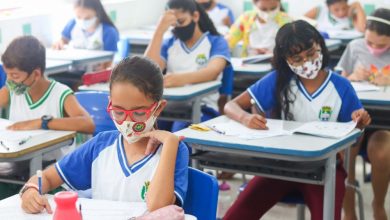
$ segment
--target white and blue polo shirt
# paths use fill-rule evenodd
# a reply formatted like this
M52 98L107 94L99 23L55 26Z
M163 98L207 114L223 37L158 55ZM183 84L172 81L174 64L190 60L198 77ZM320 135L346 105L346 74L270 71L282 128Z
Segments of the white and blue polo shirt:
M349 81L343 77L335 73L329 72L327 78L314 94L309 94L306 90L304 86L294 74L290 81L290 100L295 100L289 105L290 112L293 116L295 121L305 122L318 121L348 122L352 120L351 116L354 111L363 107ZM269 115L276 105L277 104L276 91L277 72L275 70L264 77L253 85L247 90L261 110ZM286 118L282 113L282 119Z
M225 59L230 64L230 53L228 45L225 39L220 35L212 35L208 32L205 32L195 44L192 48L188 48L186 44L180 40L173 36L170 38L164 41L161 50L161 58L165 61L166 65L167 72L176 74L192 72L197 71L207 66L209 61L215 58L221 58ZM206 104L210 107L217 109L217 103L218 95L214 94L207 97L202 100L204 104ZM218 78L221 79L222 75Z
M217 3L215 7L212 9L207 11L208 14L210 18L213 22L215 26L223 26L225 25L223 21L226 17L229 17L231 24L233 24L235 19L233 13L231 9L224 5L220 3Z
M97 199L133 202L145 202L147 190L158 166L161 154L162 146L159 147L154 153L147 156L130 166L128 165L121 134L117 131L110 131L100 133L77 149L60 160L55 166L58 173L64 182L73 190L83 190L92 189L92 198ZM174 192L176 196L177 204L183 205L187 191L188 177L188 167L189 155L187 147L181 142L179 143L175 167L174 184Z
M119 34L115 27L105 23L100 23L96 29L94 33L87 33L78 26L75 19L71 19L64 28L62 32L62 37L70 41L70 45L75 48L81 49L100 50L111 51L115 52L118 50L117 45L118 40L119 42Z

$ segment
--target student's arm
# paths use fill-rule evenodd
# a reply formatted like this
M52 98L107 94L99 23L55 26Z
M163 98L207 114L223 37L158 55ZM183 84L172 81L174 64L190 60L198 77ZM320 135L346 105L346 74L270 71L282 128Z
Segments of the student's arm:
M64 49L65 45L67 45L69 42L69 40L63 37L61 39L54 43L53 42L52 48L56 50L60 50Z
M165 13L160 19L159 23L155 32L154 33L153 37L146 50L144 55L150 58L158 64L162 70L164 70L166 66L166 65L165 61L161 58L161 50L163 38L164 33L168 30L170 26L174 26L177 22L177 18L172 10L169 10L165 12Z
M52 209L45 196L40 195L38 191L34 188L29 188L22 194L21 199L22 201L21 206L24 211L28 213L41 213L45 208L48 213L52 213ZM54 166L50 166L42 172L42 193L44 194L58 187L64 183L56 170ZM36 175L34 175L28 180L27 184L31 184L38 185L38 179Z
M146 202L149 212L175 203L176 197L174 191L174 179L176 158L178 150L179 142L179 138L175 135L169 132L160 130L155 130L141 135L143 137L148 137L156 139L163 143L162 149L161 156L157 169L148 189Z
M312 19L316 20L320 9L318 8L320 7L315 7L313 8L304 14L304 16L309 18Z
M363 8L359 2L355 2L350 5L349 12L350 17L354 18L353 19L353 24L356 30L360 31L358 32L363 32L365 31L366 23L366 16Z
M216 80L219 74L222 72L226 65L226 60L223 58L218 57L211 60L206 67L201 69L197 71L185 73L176 74L174 73L168 73L164 77L164 87L174 87L183 86L188 84L192 84L211 81Z
M5 86L3 86L0 90L0 107L6 107L8 105L9 101L9 92L7 87Z
M64 103L64 108L65 118L55 118L51 120L48 124L48 128L54 130L64 130L75 131L85 133L93 133L95 128L93 121L89 115L81 106L78 102L75 96L71 94L66 97ZM7 128L9 129L14 130L30 130L41 129L42 123L41 119L36 119L32 120L26 121L16 123Z
M246 110L251 108L252 104L251 103L251 97L247 91L244 92L237 97L227 103L224 108L224 112L228 117L245 125L246 127L254 129L266 129L266 119L262 116L258 114L252 114L247 112Z

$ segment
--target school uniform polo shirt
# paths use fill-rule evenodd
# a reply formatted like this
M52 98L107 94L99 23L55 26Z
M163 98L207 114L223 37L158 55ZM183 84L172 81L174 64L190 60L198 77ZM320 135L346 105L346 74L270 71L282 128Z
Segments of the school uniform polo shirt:
M215 26L223 26L225 25L224 22L223 22L226 17L229 17L231 23L234 23L234 16L232 11L226 6L220 3L217 3L215 7L212 9L207 11L208 14L210 18L213 22Z

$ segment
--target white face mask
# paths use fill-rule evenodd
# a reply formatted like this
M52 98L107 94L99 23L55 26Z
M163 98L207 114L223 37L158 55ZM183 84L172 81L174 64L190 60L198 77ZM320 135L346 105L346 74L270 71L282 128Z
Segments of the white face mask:
M96 15L95 17L93 17L89 19L76 19L76 23L81 29L85 30L89 29L94 25L96 24L97 19Z
M313 60L306 61L302 66L297 66L297 67L292 65L287 62L287 63L292 71L299 76L306 79L312 79L316 78L322 66L323 57L322 53L320 53L318 58L317 58Z
M257 10L257 14L260 18L266 22L268 22L274 20L277 15L280 11L280 9L278 6L277 8L271 11L264 11L259 9Z
M125 140L130 144L134 143L141 139L142 137L138 136L140 134L151 131L152 130L154 125L157 118L154 114L156 110L159 106L160 104L159 102L155 109L152 113L150 117L144 122L142 122L124 121L122 124L118 124L114 119L113 121L116 127L120 132ZM138 135L135 135L136 132Z

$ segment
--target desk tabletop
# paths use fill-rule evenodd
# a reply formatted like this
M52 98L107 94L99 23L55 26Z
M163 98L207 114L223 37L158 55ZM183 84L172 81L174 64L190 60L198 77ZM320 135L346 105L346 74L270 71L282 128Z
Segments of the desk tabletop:
M99 60L103 59L107 61L113 60L114 52L109 51L93 50L76 49L56 50L50 49L46 49L46 57L47 59L58 60L65 60L70 61L74 64L77 64L81 62L92 62L95 60Z
M71 66L72 65L72 61L66 60L60 60L50 59L46 59L46 65L45 74L49 74L56 73L68 70Z
M385 105L386 106L390 106L390 86L386 86L388 87L381 87L379 91L373 91L357 92L358 97L364 106L365 105L377 105L381 106Z
M338 49L342 45L342 41L338 39L326 39L325 42L327 47L329 51L334 51Z
M58 131L48 130L38 134L40 135L33 136L25 143L20 145L16 143L14 145L16 146L6 146L10 149L8 150L2 147L0 149L0 158L15 158L20 157L25 155L54 145L71 139L75 137L76 132L72 131Z
M102 200L87 199L83 198L79 198L78 203L82 205L82 210L83 220L125 220L134 217L140 216L146 212L146 203L140 202L125 202ZM0 201L0 219L27 220L52 220L53 215L46 213L45 211L39 214L27 214L22 210L20 205L21 201L18 195L15 195L8 198L4 199ZM54 211L56 206L52 195L47 195L48 199L53 211ZM190 215L186 215L185 218L187 220L195 220L196 218Z
M163 95L164 99L176 101L183 101L211 92L216 90L221 86L221 82L219 81L210 81L212 82L208 82L202 83L189 85L181 87L170 88L166 88L164 89L164 93ZM109 91L109 88L108 83L98 83L100 84L95 84L87 86L85 85L79 87L79 90L92 91Z
M155 29L152 28L154 27L149 26L148 27L132 29L126 30L121 32L121 38L126 38L128 39L130 44L141 45L148 45L151 40L152 40L154 33ZM163 36L163 40L169 39L172 35L168 30Z
M203 132L187 128L177 132L175 134L185 137L185 142L190 143L211 146L217 148L225 148L233 151L240 150L257 153L266 153L276 155L291 156L304 158L317 157L321 157L333 151L338 149L348 143L356 140L360 135L360 130L356 129L344 138L337 139L318 137L307 135L296 134L265 138L254 140L247 140L241 139L235 136L227 136L219 134L213 131ZM209 125L219 123L228 122L230 119L225 116L221 116L203 123ZM291 130L301 125L303 123L287 121L283 121L283 129L287 130ZM240 130L241 123L236 130Z
M233 71L234 69L235 74L246 74L250 75L265 74L271 71L272 71L272 66L270 63L252 64L242 64L241 60L242 59L233 57L232 59L231 57L231 62L233 66Z

